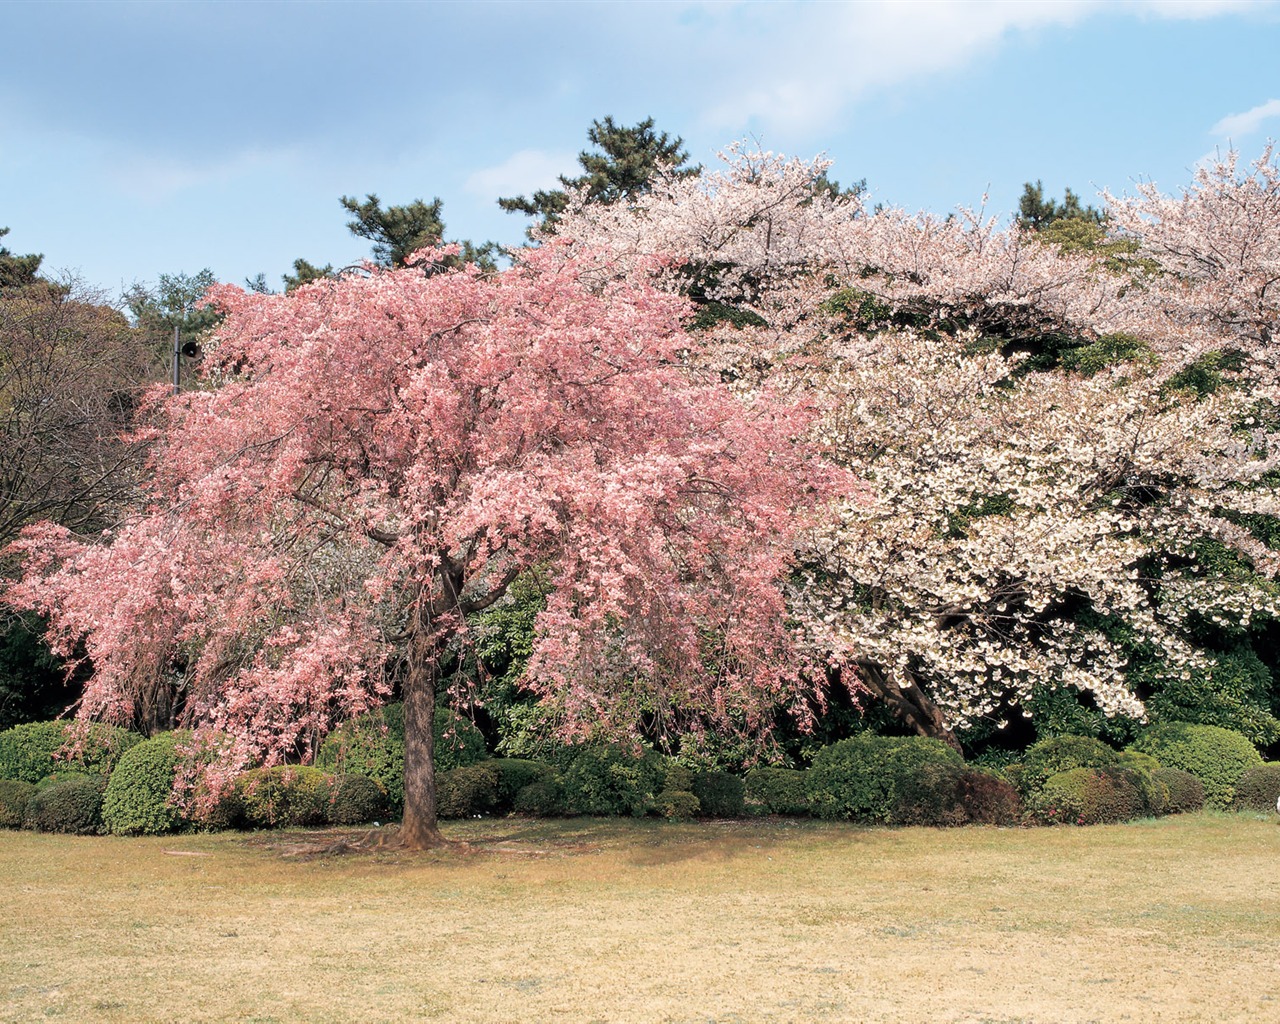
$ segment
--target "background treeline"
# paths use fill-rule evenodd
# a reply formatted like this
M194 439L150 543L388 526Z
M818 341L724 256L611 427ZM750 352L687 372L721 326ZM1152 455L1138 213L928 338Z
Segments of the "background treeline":
M869 692L834 686L812 729L778 712L770 767L758 767L759 751L714 735L694 734L675 744L656 734L644 737L669 751L636 756L620 747L564 748L554 740L539 705L520 686L547 582L536 571L522 577L509 599L476 616L474 648L442 667L440 695L470 694L466 715L444 730L469 751L461 763L442 763L441 812L743 814L746 810L936 824L967 821L1113 821L1197 805L1196 786L1170 772L1190 772L1213 805L1264 799L1253 795L1256 775L1238 795L1240 777L1280 749L1280 630L1273 616L1198 612L1181 619L1179 640L1189 652L1176 674L1163 671L1164 653L1080 590L1067 592L1052 612L1054 626L1096 632L1124 653L1126 685L1143 701L1140 713L1108 706L1088 687L1036 685L975 715L946 717L928 685L927 656L911 664L918 685L895 683L885 675L885 657L857 666ZM168 380L174 328L192 340L216 325L216 315L196 306L214 275L161 275L155 287L138 286L111 299L83 284L41 274L41 257L0 248L0 541L11 541L23 525L47 518L86 536L110 529L133 500L146 453L145 389ZM918 291L905 300L847 286L823 300L829 338L835 322L857 337L966 338L974 358L1001 357L1013 368L992 386L1013 389L1030 374L1058 372L1081 384L1155 358L1147 342L1127 331L1074 330L1030 303L958 301L898 274ZM344 725L319 749L300 753L316 766L262 769L212 818L229 824L361 820L396 810L395 715ZM622 127L606 117L589 131L580 176L562 178L561 188L500 200L502 207L531 217L534 243L554 237L567 217L587 205L631 210L659 179L665 189L695 179L680 140L655 130L652 120ZM1169 275L1136 242L1118 237L1105 213L1068 190L1061 202L1026 184L1016 224L1021 233L1061 260L1083 254L1129 284ZM8 612L0 633L0 728L43 723L73 705L92 664L54 660L42 643L39 619ZM413 251L448 244L441 200L387 205L376 195L340 198L353 234L369 240L372 262L402 268ZM689 329L708 338L730 330L765 328L759 298L777 284L728 264L690 261L682 287L693 305ZM86 808L100 797L92 828L151 831L120 809L141 798L125 794L115 755L105 756L84 777L61 778L60 763L0 773L23 789L27 804L56 784L80 794L66 800ZM172 730L183 720L182 664L169 665L167 695L103 748L118 752L127 769L136 736L169 789L177 762ZM1229 545L1201 536L1142 569L1151 579L1173 579L1176 572L1269 587L1267 576ZM1242 386L1247 359L1228 344L1196 356L1162 384L1160 394L1203 406ZM958 541L1010 512L1010 499L994 490L950 509L950 529ZM427 274L473 263L494 270L503 255L491 244L461 240L422 269ZM858 199L865 184L843 188L823 171L809 175L799 207ZM1120 507L1153 505L1160 482L1116 478L1106 496ZM1238 515L1238 525L1267 550L1280 548L1280 522L1267 511ZM298 258L282 289L291 290L339 274L331 265ZM969 611L939 610L933 626L960 635ZM846 602L888 600L857 581L842 581ZM813 593L838 573L828 565L807 567ZM51 758L68 738L41 724ZM761 366L720 368L728 380L744 381ZM252 290L270 291L264 274L245 284ZM27 744L26 733L10 729L4 742ZM875 790L864 797L850 796L859 785ZM864 266L869 283L883 268Z

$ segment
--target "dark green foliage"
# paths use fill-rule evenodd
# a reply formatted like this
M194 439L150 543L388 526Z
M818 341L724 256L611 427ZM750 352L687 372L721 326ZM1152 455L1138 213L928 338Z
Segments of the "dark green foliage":
M552 771L549 765L529 760L510 758L496 758L483 763L488 767L496 771L498 775L497 811L509 811L514 809L516 796L525 788L548 777Z
M1087 825L1130 821L1150 812L1138 773L1123 767L1079 767L1057 773L1049 777L1029 802L1033 815L1044 823Z
M1241 776L1234 789L1233 804L1237 809L1263 811L1277 811L1277 801L1280 797L1280 763L1266 763L1250 768Z
M1165 392L1185 392L1200 400L1213 394L1226 384L1228 374L1242 370L1245 361L1242 353L1234 350L1208 352L1169 378L1164 387Z
M31 783L8 779L0 779L0 828L20 828L23 823L27 804L37 788Z
M895 786L894 802L888 818L891 824L948 827L969 824L1011 825L1019 821L1021 802L1016 791L1010 783L993 775L949 762L925 763L916 771L899 777Z
M693 777L691 792L698 798L702 816L714 818L737 818L745 815L745 793L743 780L732 774L720 771L697 772Z
M904 774L896 779L892 804L887 817L888 822L896 825L957 826L966 823L966 813L959 800L959 783L966 770L963 766L944 762L922 764L916 771Z
M38 279L38 271L43 258L41 254L34 254L19 255L0 244L0 289L21 288L34 284ZM0 230L0 239L8 234L11 229L3 226Z
M326 738L315 761L316 766L328 772L361 774L376 780L387 792L391 812L398 815L403 806L404 740L403 704L388 705L342 724ZM438 772L476 763L486 756L483 736L470 721L446 708L438 707L434 715L435 751L434 764Z
M1155 721L1178 721L1217 726L1238 731L1258 747L1266 747L1280 739L1280 722L1271 709L1272 674L1247 641L1227 651L1214 654L1212 668L1208 674L1193 674L1190 679L1183 679L1180 674L1160 679L1160 688L1147 701L1148 709Z
M677 790L665 789L656 797L656 811L665 818L678 820L691 818L700 815L702 807L697 796L686 790Z
M293 274L284 274L282 278L286 292L291 292L304 285L319 280L334 276L334 269L331 264L326 264L322 267L311 263L305 259L300 258L293 261Z
M439 772L436 777L437 809L440 818L461 818L493 813L499 801L500 772L488 763L481 763Z
M1061 203L1045 198L1042 182L1038 180L1035 184L1026 183L1019 204L1018 225L1033 231L1040 231L1061 220L1072 220L1095 224L1102 223L1102 213L1091 206L1082 206L1079 197L1069 187L1065 191L1064 198Z
M185 823L183 815L171 803L173 786L178 760L177 745L189 739L189 734L172 732L157 735L134 746L125 753L112 773L105 792L102 809L103 823L110 833L124 835L161 834L175 831Z
M664 766L664 777L663 790L693 792L694 771L684 765L671 761L667 761Z
M74 680L68 684L63 663L50 652L43 636L47 623L36 615L7 614L0 621L0 731L18 724L52 719L63 712L79 695L79 684Z
M279 765L251 770L237 778L235 790L240 805L242 825L251 828L307 827L327 824L329 817L334 777L313 766Z
M520 212L540 219L543 230L551 230L559 216L567 207L568 197L565 190L585 187L588 201L606 203L628 200L647 191L651 180L659 165L670 166L681 176L697 174L702 168L687 166L688 153L684 151L682 138L669 138L666 132L655 132L653 118L648 118L632 126L617 125L610 115L594 121L588 131L588 139L599 151L582 151L577 159L585 173L575 178L560 176L561 189L535 191L531 198L522 196L498 199L500 207L509 212Z
M487 757L486 745L483 735L470 720L446 708L437 707L434 716L434 731L435 735L434 762L438 770L448 770L478 763ZM403 705L396 705L400 714L400 738L403 739Z
M37 788L29 797L24 816L24 826L37 831L84 835L97 834L102 828L103 793L106 781L102 776L81 776L66 778L46 787Z
M142 284L134 284L125 295L125 302L158 367L171 365L174 327L178 327L182 340L193 340L200 334L215 326L221 319L221 314L214 308L197 306L207 291L217 282L211 269L206 268L193 275L183 273L160 274L154 290Z
M1150 347L1140 339L1126 333L1116 333L1103 336L1083 346L1065 351L1060 360L1064 368L1077 372L1084 376L1092 376L1112 365L1121 362L1149 362L1154 359Z
M436 197L429 204L417 198L407 205L383 207L376 194L368 194L363 202L352 196L340 197L341 206L354 217L347 225L352 234L371 241L375 262L384 267L405 267L409 257L417 250L442 245L444 226L441 216L442 202ZM473 262L492 269L492 245L487 244L478 248L463 240L461 255L446 257L438 263L422 268L429 273Z
M0 733L0 778L8 778L35 783L57 771L72 770L83 774L108 775L125 752L142 740L141 736L116 727L98 723L90 724L84 741L76 757L62 758L57 756L68 743L76 726L66 720L22 724Z
M955 750L938 740L919 737L889 737L865 733L825 748L815 757L806 779L806 790L809 803L817 815L824 818L852 818L879 821L887 820L895 801L898 781L917 773L924 765L940 763L963 766L963 760Z
M1015 782L1024 799L1029 799L1038 794L1051 776L1079 768L1110 768L1120 765L1119 753L1093 737L1067 735L1047 738L1031 746L1026 752Z
M1152 781L1164 787L1167 794L1164 813L1171 814L1191 812L1199 810L1205 805L1205 793L1203 784L1195 776L1179 769L1160 767L1151 773Z
M384 818L387 813L387 795L376 781L366 776L355 774L344 774L335 776L331 784L331 794L328 812L329 823L336 825L356 825Z
M652 751L637 752L621 745L607 744L584 746L571 751L569 764L560 774L566 809L571 814L611 816L616 815L643 816L655 808L655 796L662 790L665 775L661 757Z
M517 793L513 808L516 813L539 817L552 817L567 814L564 790L555 774L550 776L528 785Z
M745 797L750 804L759 809L760 813L793 816L801 816L809 814L809 806L806 794L806 771L776 767L761 767L751 771L745 778Z
M1203 783L1207 805L1222 809L1229 807L1233 799L1235 785L1248 769L1262 763L1262 758L1248 739L1239 733L1215 726L1176 722L1165 722L1153 726L1142 733L1134 743L1135 748L1156 758L1164 767L1181 769L1195 776Z

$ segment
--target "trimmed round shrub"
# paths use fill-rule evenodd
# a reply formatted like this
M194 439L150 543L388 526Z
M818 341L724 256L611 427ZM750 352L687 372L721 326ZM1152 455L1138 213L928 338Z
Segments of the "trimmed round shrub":
M695 773L692 780L692 793L698 800L701 809L700 816L714 818L739 818L745 815L745 790L743 780L730 773L721 771L707 771Z
M808 815L810 809L806 795L806 771L769 766L755 769L748 774L744 784L746 800L761 813L794 816Z
M462 766L436 774L437 814L444 818L461 818L492 813L498 804L500 776L498 771L486 763Z
M664 764L664 773L663 790L675 792L693 792L694 771L687 767L674 761L666 760Z
M85 835L99 833L102 826L103 793L106 780L100 776L70 777L46 787L37 788L28 800L24 817L24 826L37 831Z
M1164 813L1171 814L1193 812L1202 809L1205 803L1205 793L1203 784L1195 776L1179 769L1161 767L1152 772L1152 779L1164 787L1168 794L1167 802Z
M686 819L698 816L702 809L698 797L689 791L664 789L656 798L656 808L658 813L669 819Z
M915 771L902 775L895 780L893 803L888 815L888 822L898 825L957 826L966 823L967 814L959 799L959 784L966 771L965 767L946 762L925 763Z
M314 764L328 772L366 775L381 784L387 793L391 812L398 815L403 807L404 743L404 719L403 704L395 703L357 717L341 725L325 739ZM437 773L476 763L486 757L483 735L469 720L446 708L437 707L434 717L434 763Z
M237 779L235 789L242 811L243 824L252 828L310 827L327 824L335 777L314 766L294 765L278 765L249 770Z
M946 762L924 764L915 772L898 778L895 787L895 800L888 819L892 824L949 827L971 823L1001 825L1012 825L1020 819L1021 803L1017 792L1011 784L993 774Z
M76 723L59 720L18 725L0 733L0 777L34 783L59 771L68 770L88 775L109 775L125 752L143 740L141 736L118 727L99 723L88 724L86 736L77 756L73 758L60 758L56 756L68 742Z
M21 828L23 824L27 805L31 797L36 791L36 786L27 782L9 779L0 779L0 828Z
M554 774L548 776L521 789L516 795L513 806L515 813L538 817L552 817L561 816L567 813L562 785Z
M620 815L643 816L656 808L655 797L663 788L666 774L661 756L651 751L637 752L621 745L603 744L572 748L570 764L559 774L566 810L572 814L608 816Z
M1031 805L1036 818L1044 823L1086 825L1129 821L1147 814L1147 803L1137 773L1122 767L1080 767L1057 773L1046 780L1039 793L1034 796Z
M183 814L172 803L174 777L179 758L176 749L179 743L188 741L191 736L183 731L159 734L134 746L122 756L107 784L102 807L103 822L109 832L122 835L161 834L175 831L186 823Z
M549 776L552 771L551 766L536 761L512 758L495 758L484 763L498 773L497 811L513 811L517 794L526 787Z
M959 753L939 740L921 737L891 737L864 733L824 748L816 756L806 776L806 796L815 813L824 818L850 818L886 822L895 803L898 780L910 777L927 764L949 764L963 768L964 762Z
M1073 735L1063 735L1045 738L1028 748L1015 777L1015 782L1024 799L1033 798L1039 793L1051 776L1077 768L1111 768L1120 764L1120 753L1094 737Z
M1174 722L1159 723L1144 731L1133 744L1134 748L1155 757L1163 767L1181 769L1197 777L1204 786L1206 803L1223 810L1231 805L1236 784L1247 770L1262 763L1262 758L1249 740L1239 733L1216 726Z
M1233 804L1238 810L1275 811L1280 794L1280 763L1263 763L1247 770L1238 781L1234 790Z
M355 774L344 774L333 777L328 813L328 821L335 825L356 825L380 819L386 815L387 807L386 793L376 781L366 776Z
M1015 825L1021 818L1022 802L1015 787L1006 780L986 771L969 770L962 775L958 783L957 798L965 813L969 823L1003 826Z

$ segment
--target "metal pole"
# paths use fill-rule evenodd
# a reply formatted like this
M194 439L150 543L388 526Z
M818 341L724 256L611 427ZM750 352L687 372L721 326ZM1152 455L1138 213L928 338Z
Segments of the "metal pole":
M172 367L173 383L173 389L175 396L180 392L180 360L181 356L179 344L179 326L175 324L173 336L173 363Z

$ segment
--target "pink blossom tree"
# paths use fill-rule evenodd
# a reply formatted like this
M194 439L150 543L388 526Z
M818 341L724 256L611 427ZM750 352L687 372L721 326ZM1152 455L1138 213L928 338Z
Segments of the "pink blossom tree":
M468 640L466 616L493 604L528 566L548 566L552 586L527 678L570 739L634 731L640 712L680 728L742 728L763 733L780 705L804 717L819 685L786 625L782 584L807 515L832 487L830 475L796 445L812 417L763 389L747 400L682 364L684 300L618 277L591 252L571 258L554 245L524 254L505 273L485 275L474 267L429 278L415 271L376 270L268 297L220 286L211 297L225 315L207 362L205 386L176 398L154 397L153 455L146 504L116 530L87 540L46 523L17 542L26 570L6 599L49 615L51 641L66 655L81 645L95 668L79 714L127 723L156 701L173 701L177 719L204 734L226 736L218 771L308 757L332 722L384 701L392 686L386 666L399 658L406 728L404 845L418 849L437 843L431 720L443 661Z

